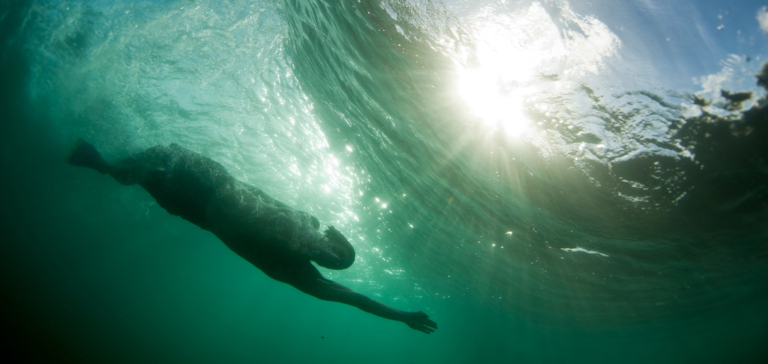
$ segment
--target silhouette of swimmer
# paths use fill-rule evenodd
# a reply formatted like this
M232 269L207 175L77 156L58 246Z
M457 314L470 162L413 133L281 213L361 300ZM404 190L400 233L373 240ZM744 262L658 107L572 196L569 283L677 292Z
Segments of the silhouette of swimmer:
M291 285L303 292L323 300L345 303L386 319L404 322L411 328L429 334L438 327L424 312L405 312L390 307L323 277L310 261L331 269L346 269L354 263L355 255L353 247L343 235L330 225L322 234L319 230L319 221L305 212L298 211L272 198L259 189L241 182L232 177L221 164L177 145L157 146L113 164L107 163L92 145L79 139L65 160L68 164L95 169L102 174L108 174L124 185L139 184L155 198L158 204L172 214L177 215L213 233L233 251L274 279Z

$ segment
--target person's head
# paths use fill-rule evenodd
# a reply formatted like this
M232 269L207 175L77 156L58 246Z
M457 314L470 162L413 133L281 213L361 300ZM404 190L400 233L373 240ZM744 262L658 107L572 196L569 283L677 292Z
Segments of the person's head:
M355 259L355 253L354 249L347 239L337 230L333 226L329 226L327 230L325 230L323 239L321 244L322 248L317 250L313 256L312 260L322 267L339 270L348 268L352 265Z

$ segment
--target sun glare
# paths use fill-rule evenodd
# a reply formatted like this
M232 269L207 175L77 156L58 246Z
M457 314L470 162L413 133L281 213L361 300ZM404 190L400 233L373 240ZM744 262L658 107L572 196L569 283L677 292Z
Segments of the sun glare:
M459 66L458 79L458 92L474 114L489 128L503 130L511 137L518 137L530 130L530 120L524 115L524 104L526 96L531 92L529 85L533 79L539 65L547 58L551 57L551 53L544 42L532 42L530 32L510 31L509 24L494 22L483 22L484 26L476 31L477 38L475 51L476 61L472 67ZM546 50L537 49L544 46Z
M560 9L560 17L578 26L579 32L569 32L568 37L563 38L558 27L543 6L537 1L529 6L514 13L500 13L491 6L467 17L467 22L473 25L472 35L474 39L471 57L464 53L456 61L458 72L458 93L469 108L491 130L502 130L512 137L524 135L533 130L532 123L525 115L526 100L535 98L544 89L553 86L536 75L553 75L562 82L570 82L586 74L598 74L603 65L603 60L614 55L621 44L619 38L604 24L591 17L583 17L573 12L566 3Z
M530 122L525 116L523 111L524 95L520 90L504 85L493 71L482 67L462 69L459 74L459 94L477 117L481 119L486 126L492 129L502 129L511 137L517 137L528 131Z

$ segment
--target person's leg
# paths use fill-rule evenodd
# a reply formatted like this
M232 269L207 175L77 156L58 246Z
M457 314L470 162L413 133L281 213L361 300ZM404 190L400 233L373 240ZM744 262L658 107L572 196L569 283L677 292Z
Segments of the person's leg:
M125 185L140 184L144 185L145 182L162 180L166 174L167 165L170 158L170 152L166 146L157 145L135 155L121 160L111 166L108 173L117 181Z
M102 174L108 174L122 184L129 185L141 183L147 179L150 175L165 171L165 166L168 154L166 146L156 146L148 149L132 157L125 158L114 164L107 163L93 145L79 138L64 161L72 165L95 169L97 171Z

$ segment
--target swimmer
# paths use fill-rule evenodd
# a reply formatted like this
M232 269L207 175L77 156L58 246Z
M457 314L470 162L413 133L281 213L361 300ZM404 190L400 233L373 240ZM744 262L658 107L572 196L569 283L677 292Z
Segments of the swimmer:
M170 213L181 217L214 234L233 251L274 279L291 285L299 290L322 300L340 302L387 319L403 322L413 329L429 334L438 327L424 312L405 312L390 307L323 277L310 261L326 268L339 270L351 267L355 258L355 251L347 239L331 225L321 234L318 220L307 213L296 210L272 198L259 189L241 182L232 177L221 164L175 144L168 146L157 146L113 164L107 163L92 145L80 139L64 160L71 165L92 168L102 174L108 174L123 185L139 184L155 198L158 204Z

